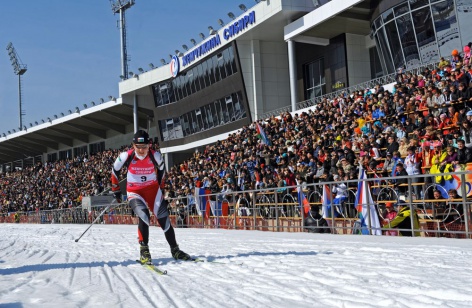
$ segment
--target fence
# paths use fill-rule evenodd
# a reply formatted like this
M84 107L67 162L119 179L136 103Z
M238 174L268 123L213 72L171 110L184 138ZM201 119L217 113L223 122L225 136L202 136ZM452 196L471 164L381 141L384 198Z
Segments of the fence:
M379 233L374 223L376 216L383 225L382 234L395 234L395 232L417 232L424 237L443 237L470 238L471 233L472 171L454 173L414 175L405 177L387 177L355 180L340 182L328 182L315 184L221 193L212 193L201 195L196 199L192 196L169 199L169 209L171 220L174 226L180 228L221 228L225 229L297 232L323 232L340 234ZM91 211L79 207L75 208L47 211L11 213L0 217L0 222L39 223L91 223L103 209L92 206ZM397 203L403 200L411 212L416 214L419 220L419 228L414 228L413 222L408 229L388 228L386 209L386 203ZM100 222L106 224L137 224L138 220L127 205L122 205L107 212ZM372 202L356 202L359 187L365 187L365 194L371 194ZM333 196L329 208L324 200L328 199L329 192L344 186L341 196ZM366 226L361 223L359 215L363 209ZM157 220L152 216L150 225L157 225ZM309 212L304 214L304 205L309 206ZM448 196L455 191L458 195ZM410 217L412 223L414 218Z

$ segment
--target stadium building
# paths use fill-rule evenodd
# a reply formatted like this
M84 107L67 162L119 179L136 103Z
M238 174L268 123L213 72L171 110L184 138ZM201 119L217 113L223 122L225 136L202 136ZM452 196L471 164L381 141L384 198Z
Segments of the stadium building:
M210 33L201 42L191 41L195 46L171 56L170 63L161 59L163 65L146 72L135 74L119 83L119 98L109 97L109 101L75 109L18 131L5 133L0 138L0 163L3 171L32 164L39 160L44 161L70 158L128 144L134 131L139 128L148 129L166 154L168 167L185 158L197 148L225 138L230 134L258 119L287 110L294 112L325 94L340 90L349 91L352 86L389 74L394 74L398 68L411 68L424 64L438 62L441 57L450 57L451 50L460 48L472 41L470 12L472 7L472 0L287 0L260 0L218 30L210 29Z

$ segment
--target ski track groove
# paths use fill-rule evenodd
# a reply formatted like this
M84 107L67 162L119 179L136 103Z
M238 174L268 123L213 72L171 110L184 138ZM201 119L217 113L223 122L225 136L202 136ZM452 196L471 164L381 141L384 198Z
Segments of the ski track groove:
M147 303L151 304L153 307L157 307L152 300L152 298L147 290L147 286L145 286L141 283L140 278L137 277L132 271L128 271L132 280L133 280L138 289L143 292L141 294L143 295L146 300L147 298ZM133 289L129 287L129 284L125 282L124 278L120 278L123 282L128 290L129 290L136 302L142 305L146 304L141 302L143 301L137 297L133 291Z

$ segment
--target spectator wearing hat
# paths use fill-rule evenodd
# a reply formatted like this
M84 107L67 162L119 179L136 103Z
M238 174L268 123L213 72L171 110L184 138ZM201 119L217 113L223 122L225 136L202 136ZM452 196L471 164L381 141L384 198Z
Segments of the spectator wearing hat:
M383 218L382 225L388 228L391 228L390 223L395 217L396 217L397 213L395 210L392 202L387 202L385 205L385 210L383 214L384 220ZM384 232L386 236L398 236L398 231L392 230L388 230Z
M398 212L394 219L388 224L383 226L384 229L390 228L405 229L398 231L400 236L420 236L419 227L420 229L419 219L416 211L413 211L413 227L412 224L412 217L411 219L412 212L410 208L406 202L402 200L400 200L394 205L398 208ZM412 228L415 230L412 232Z

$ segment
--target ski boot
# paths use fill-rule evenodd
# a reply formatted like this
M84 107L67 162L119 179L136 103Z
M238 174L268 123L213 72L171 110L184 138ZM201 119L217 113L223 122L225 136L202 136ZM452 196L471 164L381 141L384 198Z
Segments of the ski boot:
M185 260L183 261L193 260L190 255L189 255L181 250L180 249L178 245L172 248L171 249L171 253L172 257L176 260Z
M143 264L152 264L152 258L149 249L148 245L142 242L140 242L140 262Z

